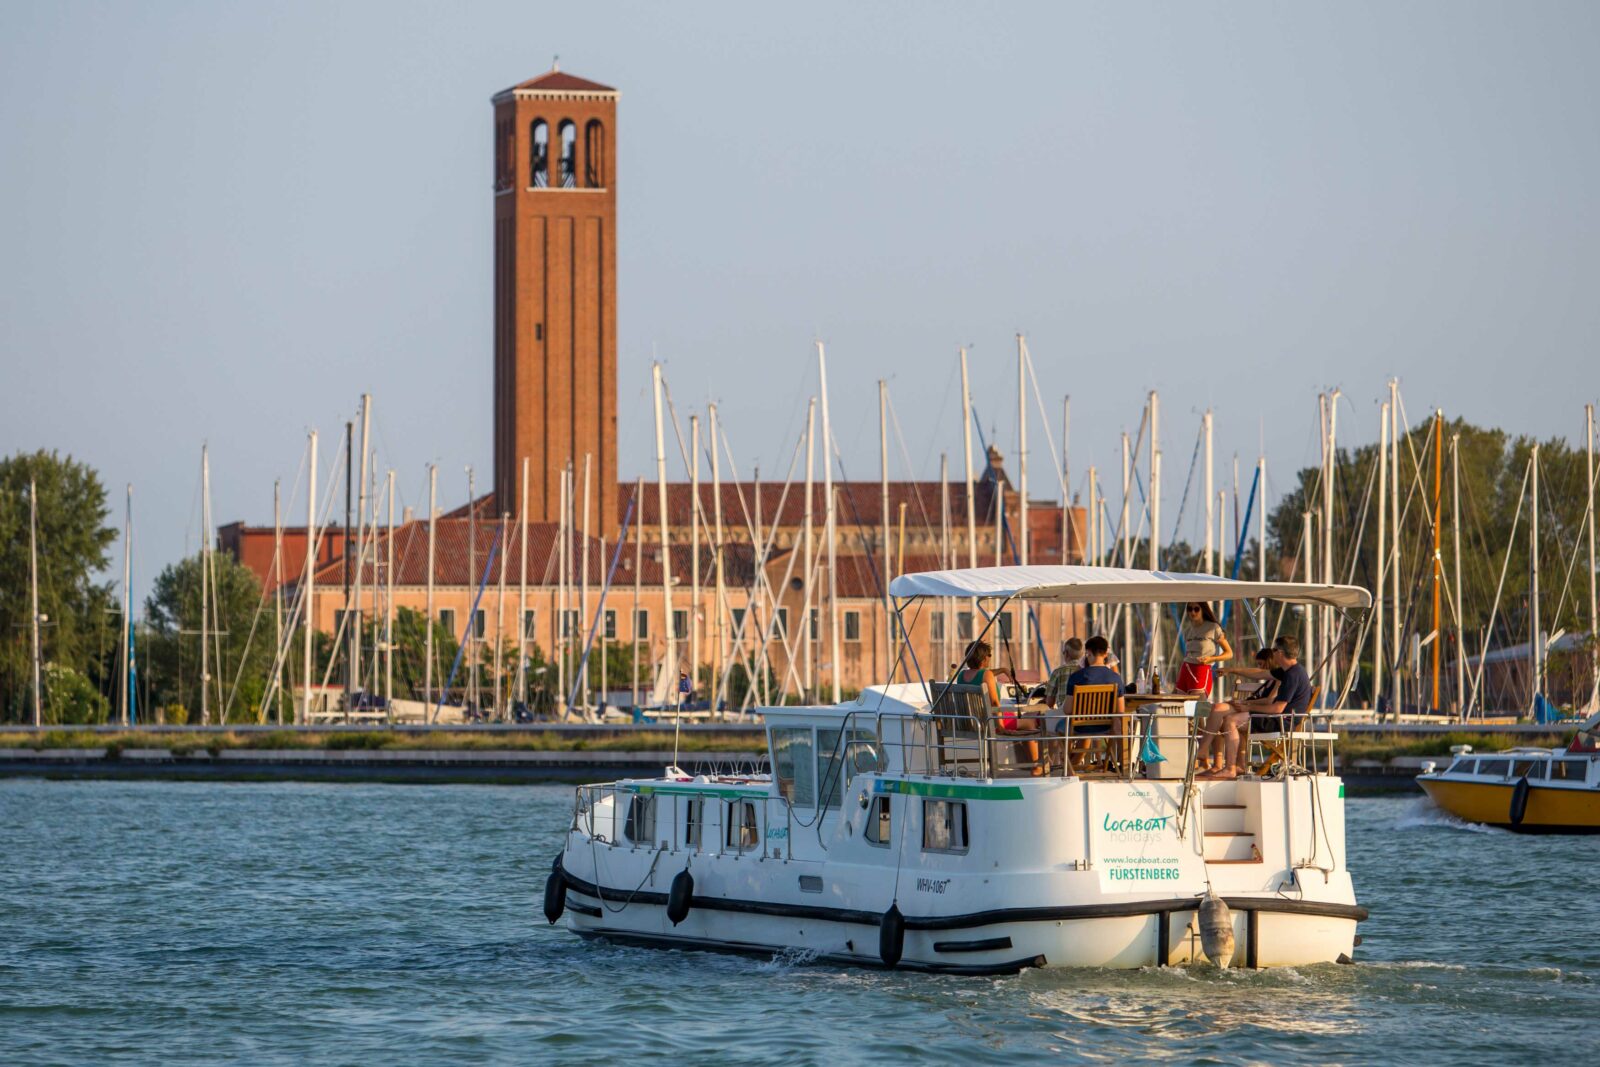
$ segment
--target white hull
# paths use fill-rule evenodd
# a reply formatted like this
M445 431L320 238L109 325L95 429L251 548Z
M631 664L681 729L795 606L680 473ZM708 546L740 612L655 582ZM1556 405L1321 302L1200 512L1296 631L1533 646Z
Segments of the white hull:
M1186 807L1183 781L1024 779L954 783L925 775L858 774L819 819L771 794L768 783L619 783L576 819L561 860L568 926L577 933L645 943L768 953L793 949L840 962L881 965L880 921L893 902L906 922L899 966L969 973L1005 972L1032 966L1129 968L1194 962L1204 957L1195 916L1198 899L1211 885L1230 907L1235 940L1230 966L1287 966L1334 962L1353 955L1360 910L1344 863L1343 790L1337 777L1307 776L1269 782L1197 783ZM966 851L925 848L927 802L965 803ZM666 909L673 879L686 868L695 880L686 916L673 925ZM888 844L866 840L875 799L887 796L894 808ZM639 796L654 796L653 827L630 827L628 815ZM686 820L686 807L698 800L700 812Z

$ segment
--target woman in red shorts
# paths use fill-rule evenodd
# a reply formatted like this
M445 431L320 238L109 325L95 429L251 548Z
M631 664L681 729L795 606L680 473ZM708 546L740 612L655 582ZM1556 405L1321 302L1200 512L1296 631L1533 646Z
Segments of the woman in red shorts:
M1213 664L1225 662L1232 658L1232 650L1225 633L1208 605L1202 602L1188 603L1186 614L1181 626L1185 659L1180 667L1174 689L1180 693L1209 696L1212 689Z

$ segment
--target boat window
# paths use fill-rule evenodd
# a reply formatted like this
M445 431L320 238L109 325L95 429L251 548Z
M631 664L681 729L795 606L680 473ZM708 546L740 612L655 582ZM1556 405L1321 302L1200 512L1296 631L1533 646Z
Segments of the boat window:
M773 766L781 795L795 807L812 808L816 799L815 777L816 769L811 728L777 728L771 731L772 740Z
M1449 769L1452 773L1469 774L1475 773L1477 762L1475 759L1462 758L1457 758Z
M704 799L695 798L688 801L685 819L685 843L688 848L697 849L701 846L702 835Z
M635 795L631 798L624 826L624 835L632 844L655 845L655 808L654 797L650 796Z
M726 843L728 848L743 852L757 847L759 840L755 804L750 801L733 801L728 804Z
M1485 759L1479 761L1477 774L1499 777L1504 777L1509 766L1509 761L1505 759Z
M841 731L834 729L817 729L818 783L823 809L839 807L845 775L844 754L840 741Z
M846 785L857 775L879 773L884 769L884 763L875 732L867 730L856 729L851 731L846 750Z
M1551 761L1533 761L1530 769L1526 772L1529 778L1539 780L1543 780L1547 778Z
M865 833L866 838L871 844L887 846L892 840L891 808L891 798L887 796L875 796L869 809Z
M1551 776L1555 779L1582 783L1586 781L1589 761L1581 759L1564 759L1551 762Z
M1511 778L1519 778L1531 775L1536 765L1537 761L1529 760L1515 760L1511 774Z
M967 852L969 846L966 802L936 799L924 799L923 804L923 851Z

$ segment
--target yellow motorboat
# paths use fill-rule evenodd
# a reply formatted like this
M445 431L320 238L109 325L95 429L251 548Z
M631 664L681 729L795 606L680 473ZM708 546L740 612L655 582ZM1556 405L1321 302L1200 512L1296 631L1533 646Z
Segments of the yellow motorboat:
M1515 748L1505 752L1476 754L1469 750L1457 753L1446 769L1421 773L1416 780L1437 806L1460 819L1527 833L1600 833L1600 714L1590 718L1568 748Z

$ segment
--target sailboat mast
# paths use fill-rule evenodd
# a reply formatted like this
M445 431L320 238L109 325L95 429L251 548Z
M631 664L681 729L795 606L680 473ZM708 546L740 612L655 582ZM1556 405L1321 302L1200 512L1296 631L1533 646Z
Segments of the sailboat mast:
M432 688L434 657L434 639L435 617L434 594L437 503L437 469L435 464L428 464L429 489L428 498L428 514L424 638L425 649L424 680L424 700L428 707L429 720L432 721L434 705Z
M585 453L583 500L583 519L579 528L582 541L580 560L581 573L579 581L580 595L580 627L585 628L589 625L589 561L591 534L590 520L591 500L591 481L592 453ZM586 718L591 705L589 690L589 670L586 657L580 657L582 661L579 667L579 690L580 706Z
M892 552L890 540L890 514L888 480L887 420L887 380L878 379L878 390L880 425L880 493L881 565L880 569L883 649L884 663L875 671L876 677L885 678L893 643L893 618L888 589Z
M1159 443L1159 397L1153 389L1149 394L1149 419L1150 423L1149 462L1150 483L1149 492L1150 535L1149 544L1149 566L1151 570L1161 570L1160 544L1161 454ZM1158 673L1162 665L1161 620L1162 605L1152 604L1150 608L1150 665L1152 678Z
M632 643L632 705L636 710L639 706L639 670L641 654L641 631L642 553L642 539L641 532L637 527L634 531L635 544ZM643 479L641 475L636 482L635 499L642 511L643 489ZM713 695L713 707L716 699Z
M1029 562L1029 542L1027 464L1026 375L1027 348L1024 336L1020 332L1017 336L1018 352L1017 368L1018 376L1018 488L1019 526L1017 533L1017 546L1020 553L1019 564L1026 567ZM1019 637L1021 668L1031 669L1029 623L1030 611L1025 603L1019 612ZM1064 521L1063 538L1067 534Z
M1214 573L1216 568L1216 543L1214 539L1215 511L1213 482L1214 478L1213 447L1213 416L1210 408L1202 415L1204 445L1204 484L1206 532L1204 553L1205 557L1204 573Z
M514 685L515 700L525 704L527 699L527 647L530 636L528 621L527 596L528 531L527 506L529 491L529 457L523 456L521 467L521 494L520 498L518 543L519 547L519 587L517 621L518 640L516 646L517 666Z
M1131 456L1129 435L1124 430L1121 435L1122 506L1120 518L1121 546L1121 567L1133 567L1130 521L1131 489ZM1129 660L1121 665L1124 675L1130 674L1135 668L1133 660L1133 629L1132 608L1125 606L1121 612L1123 624L1122 655Z
M305 573L302 598L303 666L304 697L299 710L298 724L303 725L309 722L311 713L312 685L312 631L315 623L314 600L317 547L316 507L317 457L317 431L311 430L309 436L309 447Z
M395 486L394 470L387 471L388 527L386 542L387 552L384 641L384 699L389 718L393 718L393 700L394 598L395 536L394 494Z
M31 632L32 704L32 724L36 729L42 725L42 684L40 618L38 595L39 584L38 575L37 529L38 525L36 479L30 477L29 491L30 511L30 610Z
M274 582L275 628L275 642L276 656L283 657L286 652L283 639L284 576L282 564L281 479L274 479L274 544L272 570ZM282 657L274 671L273 688L273 722L282 726L281 706Z
M1543 690L1544 644L1543 640L1540 607L1539 498L1539 445L1536 441L1532 447L1532 489L1530 523L1531 609L1530 651L1532 658L1532 696L1535 700Z
M672 571L670 557L668 500L662 403L662 375L660 362L654 362L652 366L652 376L659 529L666 657L662 669L662 676L671 688L665 692L676 693L677 654L673 610L672 585Z
M803 608L800 620L803 650L803 672L804 702L815 700L814 649L815 634L811 622L814 609L813 587L814 533L814 478L816 397L808 400L806 433L805 495L803 513Z
M1464 620L1465 608L1462 596L1462 572L1460 506L1460 476L1459 457L1460 433L1456 432L1451 437L1453 566L1454 574L1454 594L1456 621L1456 695L1457 715L1465 721L1465 645Z
M839 627L839 610L837 594L837 546L836 503L832 478L833 440L831 432L826 372L825 347L819 339L816 343L818 359L822 422L822 441L825 502L825 535L828 557L830 660L829 665L832 699L835 704L841 701L842 654ZM963 381L965 376L963 350Z
M691 601L688 614L690 649L689 659L691 676L697 682L701 659L700 641L702 604L700 552L701 515L700 486L700 422L698 414L690 414L691 441L690 460L691 502L689 513L691 528Z
M1401 429L1397 379L1389 379L1389 411L1391 426L1389 441L1390 513L1391 530L1389 575L1391 584L1390 596L1391 618L1391 683L1389 689L1396 721L1404 706L1401 678L1402 664L1401 628L1404 612L1401 601L1400 567L1402 558L1401 547L1400 444Z
M503 717L506 711L504 677L504 614L507 576L507 558L509 554L507 536L509 524L509 512L503 510L500 521L499 540L502 550L499 554L499 566L496 601L496 631L494 641L493 698L495 718Z
M1600 603L1597 598L1595 483L1595 424L1593 403L1585 406L1586 430L1587 513L1589 597L1591 664L1591 694L1587 709L1593 711L1600 707Z
M356 523L354 594L355 615L350 618L351 635L350 640L351 655L348 676L356 688L362 687L364 681L362 619L363 566L366 560L365 553L368 527L369 485L370 414L371 400L370 394L363 394L361 402L361 445ZM349 553L349 533L347 527L345 548L347 557ZM375 557L372 570L377 570Z
M945 569L952 568L949 498L948 456L945 452L940 454L940 517L941 521L940 566ZM934 673L940 673L946 669L950 659L950 643L954 625L954 598L947 598L942 605L944 615L940 638L941 662Z
M713 496L713 557L715 592L714 600L716 647L716 657L711 670L711 706L714 710L721 707L723 670L729 655L726 626L727 615L725 577L723 560L724 520L720 476L721 441L717 404L708 404L708 410Z
M1373 706L1376 712L1379 708L1386 681L1384 671L1384 645L1385 581L1387 561L1388 519L1387 521L1390 411L1387 401L1380 405L1380 437L1378 453L1377 570L1374 600L1373 652Z
M1441 607L1443 576L1441 554L1442 491L1443 471L1443 410L1436 410L1434 422L1434 501L1432 530L1433 540L1432 575L1432 632L1434 637L1431 649L1431 708L1436 714L1441 708L1440 693L1442 636L1441 629Z
M463 641L469 664L469 700L475 709L479 706L478 691L477 618L472 606L477 601L469 599L467 624ZM475 476L472 466L465 468L468 484L468 548L469 560L468 589L477 588L479 577L476 567L476 519Z
M133 489L131 483L126 486L124 539L124 569L122 587L121 654L119 658L121 663L118 705L118 720L122 726L129 726L129 696L131 605L130 583L131 577L131 512Z
M209 658L210 548L210 507L208 446L202 445L202 544L200 556L201 576L201 618L200 631L201 653L200 694L201 725L210 725L209 704L210 662Z
M977 547L975 505L975 485L972 449L972 412L968 370L967 349L963 347L959 349L962 399L964 455L966 480L965 487L968 541L968 566L974 569L977 565Z

